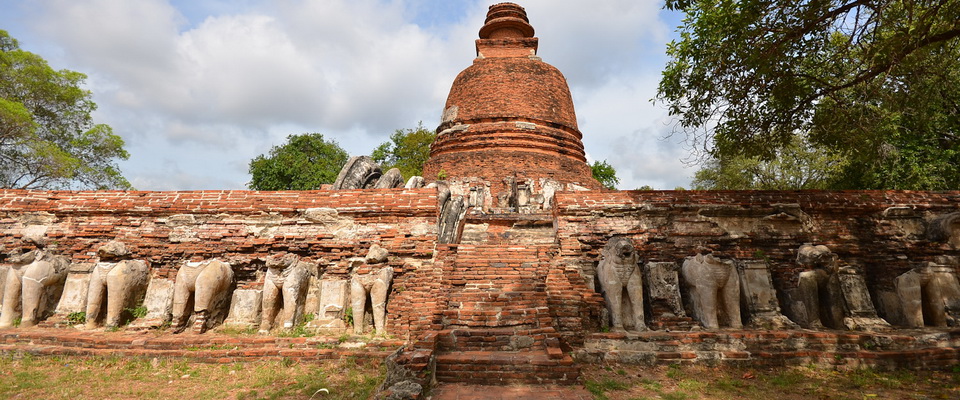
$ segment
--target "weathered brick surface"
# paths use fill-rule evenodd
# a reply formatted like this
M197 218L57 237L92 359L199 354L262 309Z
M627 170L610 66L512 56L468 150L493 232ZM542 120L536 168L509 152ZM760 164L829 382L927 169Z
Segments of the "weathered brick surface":
M316 337L306 338L289 338L221 335L210 333L201 335L189 334L158 336L151 334L100 332L85 332L70 328L62 329L0 330L0 354L28 353L37 355L108 356L151 358L180 358L202 363L224 363L286 359L306 362L350 357L367 362L378 363L395 349L403 345L402 341L390 340L373 341L358 349L339 348L340 342L337 338Z
M571 183L598 190L601 186L594 180L587 164L570 92L566 80L559 70L536 57L538 42L522 8L513 4L499 4L492 6L506 9L498 11L492 8L476 42L477 56L472 65L461 72L453 83L444 108L444 119L437 129L438 135L431 147L431 156L424 166L424 176L431 178L444 174L449 179L478 178L489 183L494 198L507 190L502 179L509 176L525 179L549 178L564 184ZM496 16L510 12L511 17Z
M558 359L552 358L545 352L535 353L512 353L481 351L467 351L438 355L437 360L437 379L441 382L457 382L488 385L495 384L572 384L578 381L580 373L571 356L565 356Z
M230 263L234 269L238 287L247 288L261 286L265 257L271 253L290 252L320 263L320 272L327 277L347 279L350 273L348 259L364 256L371 245L376 243L387 249L393 257L389 263L395 272L388 330L397 334L432 329L430 321L420 320L421 307L431 308L436 300L438 279L431 275L438 209L436 189L399 190L269 192L245 191L149 192L93 191L38 191L0 190L0 245L9 251L21 247L31 248L21 239L41 226L49 243L75 263L95 261L97 248L110 240L122 240L131 251L133 258L149 261L154 277L174 278L179 267L187 260L219 258ZM327 209L318 213L310 213L311 209Z
M588 362L611 362L646 365L693 364L763 367L813 365L841 369L872 368L888 370L900 368L917 369L943 369L956 365L960 360L960 330L944 330L907 331L890 334L867 333L794 331L744 331L696 332L597 333L588 335L585 340L585 347L575 353L577 360Z
M558 193L556 211L561 262L578 264L585 269L595 268L600 250L613 235L625 235L634 239L644 262L657 261L682 262L685 257L694 255L700 246L709 247L717 256L742 260L759 259L768 261L778 293L796 287L798 273L803 270L796 264L796 252L803 243L825 244L840 257L841 263L861 267L875 303L879 303L880 293L892 293L894 278L914 267L934 260L939 256L959 256L960 252L948 243L928 240L925 234L927 224L935 218L960 210L960 192L864 191L596 191ZM877 307L883 317L885 308Z

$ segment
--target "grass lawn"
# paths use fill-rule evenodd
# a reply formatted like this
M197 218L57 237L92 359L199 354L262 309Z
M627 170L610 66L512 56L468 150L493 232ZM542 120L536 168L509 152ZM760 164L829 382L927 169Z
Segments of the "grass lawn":
M383 378L383 368L375 362L351 359L316 362L271 361L227 364L223 365L194 363L179 360L88 357L43 357L0 355L0 399L163 399L186 400L221 399L363 399L370 397ZM673 400L696 399L751 399L774 400L817 399L960 399L960 365L949 371L906 371L884 372L864 370L842 372L812 367L766 369L714 368L699 366L642 367L622 365L582 365L584 386L598 399L660 399Z
M676 366L647 368L631 366L598 366L583 369L585 386L598 399L656 399L677 400L700 399L758 399L767 400L838 399L960 399L960 365L950 371L906 371L880 372L868 369L842 372L815 367L801 367L766 369L714 368L699 366L680 367Z
M308 399L315 394L314 399L364 399L370 397L382 378L381 367L372 363L348 359L306 363L283 361L270 361L219 365L194 363L178 360L87 357L42 357L1 355L0 360L0 399L163 399L186 400L222 399ZM325 388L329 393L318 391Z

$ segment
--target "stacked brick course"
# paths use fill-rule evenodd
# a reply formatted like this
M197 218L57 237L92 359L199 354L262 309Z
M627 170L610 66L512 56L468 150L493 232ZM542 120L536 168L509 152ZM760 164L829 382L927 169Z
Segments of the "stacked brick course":
M797 276L804 269L796 263L797 249L804 243L824 244L839 255L841 263L861 268L881 315L897 323L897 304L893 304L894 279L902 273L943 256L956 258L960 252L946 241L931 241L926 234L928 224L937 218L960 210L960 192L864 191L621 191L603 192L558 193L556 211L561 258L565 262L582 265L588 270L596 265L600 250L611 236L622 235L634 238L644 262L661 261L681 263L685 257L695 255L700 247L706 247L721 257L742 260L763 260L768 263L775 285L781 296L797 286ZM781 298L781 306L789 299Z
M187 260L219 258L232 264L238 288L259 288L262 284L265 256L288 251L320 263L321 273L330 278L348 279L351 271L347 259L364 256L372 244L380 244L394 256L389 263L397 272L394 282L396 307L386 329L398 334L431 329L430 320L420 320L421 307L435 300L438 280L430 277L436 235L437 189L410 190L318 191L288 192L222 191L172 192L88 192L0 190L0 245L8 251L33 246L23 242L24 236L39 228L58 252L69 257L74 264L96 262L96 248L111 240L121 240L132 251L131 258L149 261L153 277L173 279L179 267Z
M910 269L931 262L960 269L960 192L856 191L558 191L551 200L543 186L523 195L541 195L539 210L519 204L490 208L491 199L468 199L475 185L488 185L485 196L502 199L501 193L553 180L550 191L576 185L599 190L586 162L569 89L561 73L536 57L537 40L522 8L509 2L493 5L477 42L478 59L454 82L424 176L448 175L452 192L465 188L469 210L459 226L462 242L437 245L440 198L437 189L276 192L236 191L148 192L0 190L0 245L4 252L34 247L27 238L40 236L77 266L97 261L96 248L113 239L125 242L132 258L149 262L152 277L172 279L185 261L218 258L232 264L237 288L256 289L262 285L267 255L288 252L318 263L322 277L347 281L353 273L370 269L358 261L374 243L389 251L387 265L395 271L387 302L387 331L407 344L396 360L425 380L435 365L438 379L490 383L527 382L571 383L580 375L569 354L574 348L583 360L652 363L690 362L778 365L811 362L836 365L943 367L960 361L959 331L944 329L885 335L836 332L750 331L694 332L690 317L665 317L666 305L648 306L647 318L658 331L639 333L603 333L604 301L591 284L600 251L614 235L632 237L643 262L679 262L705 249L722 258L766 262L782 307L789 310L801 268L796 262L798 248L805 243L826 244L844 264L860 268L879 314L897 325L899 308L893 280ZM204 339L150 340L30 332L4 333L1 351L18 351L32 342L43 344L40 354L93 354L112 350L131 355L187 356L180 348ZM216 362L263 357L298 357L315 360L351 352L304 348L306 342L248 339L237 343L238 350L206 350L195 358Z
M561 72L536 56L538 41L523 9L515 4L501 3L491 7L477 43L477 57L472 65L460 73L452 85L444 110L443 121L437 129L438 136L431 148L431 156L424 167L424 176L431 178L441 176L448 179L478 179L488 183L494 198L508 190L503 177L514 177L518 180L548 178L563 184L572 184L595 189L600 189L587 164L569 88Z

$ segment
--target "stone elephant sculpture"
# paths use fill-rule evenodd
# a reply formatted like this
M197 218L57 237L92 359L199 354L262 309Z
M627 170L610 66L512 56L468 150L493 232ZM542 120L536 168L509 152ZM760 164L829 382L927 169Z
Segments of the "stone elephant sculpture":
M104 325L108 327L119 327L121 315L124 309L131 305L132 298L138 292L142 293L147 284L149 268L146 262L139 260L119 260L130 253L122 242L113 241L106 244L98 249L100 260L94 268L91 274L87 295L86 316L86 328L96 328L103 306L106 301L106 313Z
M354 334L363 334L363 316L368 296L371 301L375 332L381 334L385 334L386 303L390 285L393 279L394 271L392 267L382 267L379 271L368 274L356 274L352 276L350 290L353 315Z
M601 257L597 270L597 274L610 314L614 331L625 331L624 319L628 319L632 324L634 330L647 330L644 316L642 274L638 264L640 260L633 241L626 237L613 237L604 247L601 251ZM629 308L629 315L625 315Z
M941 327L954 326L960 326L960 294L960 283L952 266L930 263L926 266L915 268L901 275L895 279L895 286L907 326L913 328L921 328L927 325Z
M734 262L730 260L721 260L710 254L698 254L685 260L680 270L689 291L693 305L694 315L706 329L719 329L719 315L721 311L726 315L729 328L742 328L742 322L740 312L740 294L739 277Z
M279 256L271 256L266 259L267 271L264 282L261 306L261 322L259 332L264 333L269 332L281 307L283 312L282 319L283 329L291 329L295 323L297 309L304 303L311 273L308 263L299 260L298 256L291 254ZM279 306L282 298L282 307Z
M803 307L797 322L804 328L820 329L826 325L831 328L838 329L843 328L843 320L842 297L838 274L840 269L838 256L827 247L823 245L804 244L798 249L797 264L806 270L800 273L798 277L798 288Z
M20 327L28 327L35 325L44 312L43 306L46 302L46 296L51 290L64 283L69 267L69 262L67 258L42 249L38 249L18 256L12 257L13 265L8 272L5 282L2 310L0 314L0 328L12 327L18 315L22 314ZM16 312L20 307L21 313Z
M182 331L190 315L187 306L193 296L193 311L195 315L194 330L200 334L207 329L207 323L213 313L219 309L224 300L228 298L228 291L233 279L233 272L230 264L215 259L210 261L196 262L188 262L179 269L175 280L172 312L173 316L172 324L177 332Z

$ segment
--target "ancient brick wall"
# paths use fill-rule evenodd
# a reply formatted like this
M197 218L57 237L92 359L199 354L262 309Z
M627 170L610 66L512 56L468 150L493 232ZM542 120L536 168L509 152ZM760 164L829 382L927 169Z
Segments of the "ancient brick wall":
M179 267L187 260L219 258L230 263L234 270L238 288L260 288L263 280L265 257L271 253L290 252L320 264L320 272L325 278L347 279L350 273L348 259L365 256L371 244L378 244L388 250L392 256L389 262L396 272L392 290L388 331L403 334L411 323L418 326L421 306L431 307L428 301L431 277L429 273L437 235L436 222L438 211L436 189L398 190L272 192L240 191L149 192L91 191L0 191L0 245L5 253L18 248L33 248L24 238L30 236L46 237L47 244L76 263L96 262L98 247L113 239L123 241L131 251L133 258L149 261L153 277L174 278Z
M796 287L800 268L796 262L797 250L804 243L825 244L839 256L841 263L861 268L880 315L897 320L894 287L894 278L914 267L936 260L939 256L958 257L960 251L947 241L930 240L926 232L932 221L960 210L960 192L860 191L595 191L591 192L563 192L556 195L556 212L561 262L578 263L588 276L597 265L600 250L611 236L622 235L634 238L644 262L659 261L682 263L685 257L695 255L700 246L710 248L718 257L742 260L766 260L771 270L775 286L781 295Z

